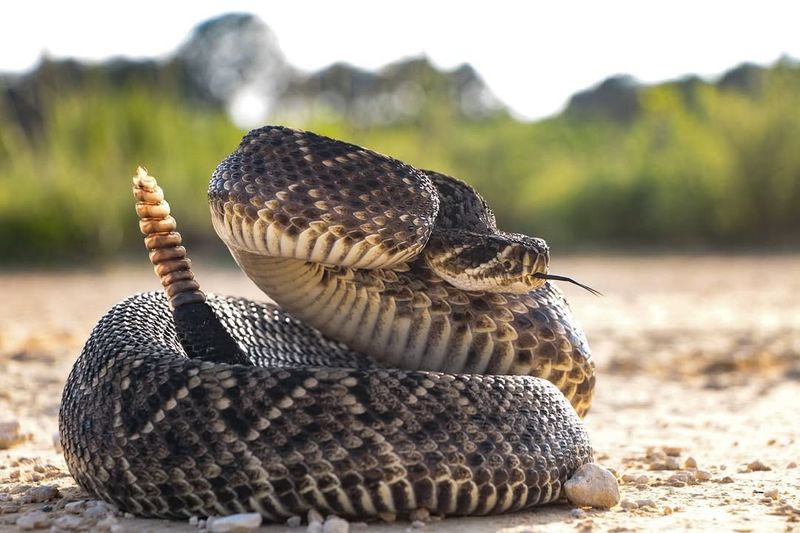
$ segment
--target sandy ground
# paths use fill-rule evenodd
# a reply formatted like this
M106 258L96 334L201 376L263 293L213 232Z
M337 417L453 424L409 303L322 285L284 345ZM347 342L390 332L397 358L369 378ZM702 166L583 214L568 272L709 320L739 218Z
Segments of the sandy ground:
M620 479L623 504L610 510L577 510L565 503L501 517L429 521L425 530L469 532L490 531L637 531L641 530L800 531L800 256L768 257L658 257L636 258L575 257L554 260L552 271L573 276L605 293L600 299L572 287L565 288L593 346L600 370L595 405L586 420L599 462L615 470ZM194 524L113 516L102 521L103 510L92 512L67 504L88 498L73 482L56 447L58 405L64 380L91 327L106 309L130 293L159 288L144 260L141 265L92 273L0 273L0 449L0 488L0 531L16 530L18 520L40 509L43 527L135 531L197 531ZM207 291L264 298L237 270L197 267L199 279ZM23 442L3 442L3 426L12 430L17 422ZM370 525L374 531L407 531L410 523ZM263 530L292 531L286 525ZM368 528L357 523L352 530Z

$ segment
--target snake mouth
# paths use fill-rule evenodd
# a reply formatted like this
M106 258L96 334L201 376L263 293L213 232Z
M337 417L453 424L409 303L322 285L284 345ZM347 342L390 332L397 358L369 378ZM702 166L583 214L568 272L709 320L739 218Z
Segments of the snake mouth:
M578 286L597 296L602 296L604 295L600 292L569 277L552 274L541 272L536 272L532 274L533 278L545 280L551 280L564 281Z

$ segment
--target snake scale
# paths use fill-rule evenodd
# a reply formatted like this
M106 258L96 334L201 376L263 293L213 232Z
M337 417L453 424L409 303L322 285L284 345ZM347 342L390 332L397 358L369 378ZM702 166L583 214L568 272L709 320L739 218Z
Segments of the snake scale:
M61 405L60 430L65 459L73 476L86 491L136 515L172 518L255 512L274 522L315 510L358 520L425 509L437 515L479 515L519 510L558 499L565 481L593 455L581 418L589 408L594 386L594 366L587 343L559 290L545 279L550 254L544 240L498 231L493 214L475 190L455 178L419 169L355 145L284 127L269 126L251 131L214 172L208 189L213 225L244 272L278 305L203 293L199 289L161 189L142 169L134 179L137 210L151 259L167 291L137 294L114 306L94 328L67 381Z

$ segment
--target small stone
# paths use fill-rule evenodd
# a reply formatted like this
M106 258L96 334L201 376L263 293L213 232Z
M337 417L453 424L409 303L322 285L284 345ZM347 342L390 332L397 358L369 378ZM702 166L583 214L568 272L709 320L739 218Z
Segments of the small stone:
M639 508L645 508L650 507L655 508L657 507L655 503L652 499L641 499L636 501L637 504Z
M587 517L588 516L586 512L582 509L578 508L574 508L570 510L570 515L572 518L579 519L583 519Z
M115 507L101 500L90 500L86 502L86 507L82 514L85 516L92 519L99 520L104 518L115 511Z
M634 474L625 473L621 478L622 481L627 483L631 483L636 482L637 476Z
M684 468L697 468L697 464L696 460L692 457L690 455L684 462Z
M299 516L295 515L290 517L286 520L286 525L291 528L293 528L300 527L302 523L302 518Z
M732 483L734 482L733 478L729 476L724 476L720 481L720 483Z
M94 530L102 532L119 533L126 533L126 528L118 523L116 517L110 515L105 518L97 522L94 528Z
M329 516L326 520L323 525L323 533L348 533L349 529L349 522L337 516Z
M642 474L637 477L635 481L637 485L640 485L649 483L649 477L646 475Z
M670 515L674 512L673 508L669 507L670 506L665 506L662 510L662 514L666 516L666 515Z
M665 454L669 456L676 457L680 455L682 451L682 447L672 446L663 446L662 449Z
M710 480L712 476L709 472L702 470L698 470L694 472L694 476L697 481L706 481Z
M197 516L191 516L188 521L189 525L196 527L197 527L199 519Z
M678 461L675 457L671 456L668 456L665 461L664 464L666 470L676 470L680 469L680 466Z
M20 433L20 426L19 422L15 420L7 421L0 422L0 449L7 449L17 445L25 441L25 436Z
M624 509L626 510L630 510L637 509L639 505L635 502L625 499L627 500L622 500L619 505Z
M22 503L39 503L55 499L55 498L60 497L60 493L58 487L54 485L40 485L42 486L32 487L26 491L21 498Z
M770 471L771 467L768 466L759 460L755 460L747 465L747 470L752 472L757 471Z
M307 521L309 524L316 523L322 524L324 520L323 516L320 512L313 508L308 511L307 517Z
M612 508L620 502L619 487L617 480L609 471L595 463L588 463L581 466L564 485L566 495L570 502L580 507L588 506L599 508Z
M771 438L767 441L767 445L770 446L772 446L776 444L777 440L775 438Z
M426 523L422 521L418 520L414 520L411 524L411 528L414 529L422 529L426 527Z
M773 500L778 500L779 498L779 492L777 489L773 489L764 492L764 496Z
M17 513L20 509L19 505L15 503L4 503L0 505L0 515L5 514Z
M56 529L59 529L71 531L80 529L82 525L82 520L79 516L69 515L62 515L54 520L53 525Z
M262 516L258 513L242 513L211 519L206 523L208 530L212 533L237 533L250 531L259 527L262 522Z
M87 503L84 499L79 501L69 502L64 506L64 510L69 513L76 514L80 514L87 508Z
M385 522L390 523L395 522L397 517L396 518L396 513L388 512L381 512L377 514L378 518Z
M788 464L786 468L789 469L793 469L798 467L796 466L798 466L796 462L793 461L789 463Z
M680 482L685 484L691 483L694 479L694 475L690 472L682 471L674 474L669 477L667 481L674 482Z
M17 518L16 522L16 526L24 530L43 529L51 525L51 519L46 513L36 510L38 511L30 511Z

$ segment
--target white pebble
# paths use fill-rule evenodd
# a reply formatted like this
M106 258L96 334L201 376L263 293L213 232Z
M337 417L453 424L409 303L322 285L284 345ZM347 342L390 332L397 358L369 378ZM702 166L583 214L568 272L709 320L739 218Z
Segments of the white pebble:
M294 515L296 516L292 516L286 520L286 524L288 527L295 528L300 526L302 522L302 518L300 516Z
M335 516L329 516L324 523L323 528L323 533L349 533L349 523L345 520L339 517Z
M262 516L258 513L243 513L228 516L209 519L206 525L208 529L211 533L234 533L250 531L259 527L262 522Z
M62 515L54 520L53 525L56 529L69 530L71 531L80 529L82 525L82 520L80 517L72 515Z
M115 507L101 500L90 500L86 502L86 508L83 512L83 515L89 518L99 520L104 518L115 511Z
M16 526L23 530L28 530L41 529L50 526L51 520L47 514L41 511L30 511L17 518L16 522Z
M570 515L572 518L579 519L583 519L587 517L587 513L582 509L579 508L575 508L570 511Z
M65 505L64 510L69 513L75 514L79 514L86 509L87 503L84 499L79 501L70 502Z
M580 507L589 506L597 508L610 508L618 504L620 500L619 487L617 480L608 470L595 463L588 463L581 466L565 484L564 487L568 500Z
M94 531L102 532L121 533L125 531L125 528L119 524L115 516L110 515L105 518L97 522L94 527Z
M320 512L313 508L308 511L307 518L308 524L317 523L322 524L324 519Z

